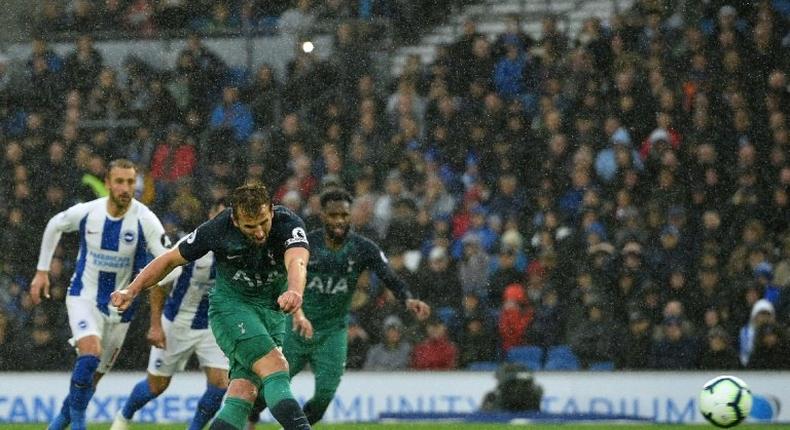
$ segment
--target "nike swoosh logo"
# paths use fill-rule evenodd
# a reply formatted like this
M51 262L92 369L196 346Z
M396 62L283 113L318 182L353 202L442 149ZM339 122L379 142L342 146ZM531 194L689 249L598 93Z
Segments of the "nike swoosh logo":
M228 255L226 258L229 260L237 259L242 257L242 255Z
M100 232L98 231L92 231L88 230L87 233L88 234L97 234Z

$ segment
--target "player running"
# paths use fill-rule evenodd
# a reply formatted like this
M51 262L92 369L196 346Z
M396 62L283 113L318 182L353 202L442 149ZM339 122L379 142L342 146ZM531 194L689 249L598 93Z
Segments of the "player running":
M192 353L196 354L200 365L206 374L207 384L205 391L198 402L195 413L188 430L201 430L219 409L228 385L228 360L220 349L208 325L208 295L215 282L215 258L211 251L200 258L174 270L156 287L150 290L149 297L151 317L148 339L152 345L146 377L135 386L122 410L118 411L110 430L127 430L134 414L147 403L161 394L167 389L174 373L183 371ZM209 220L224 210L225 206L221 203L213 206L209 212ZM168 296L165 288L171 289Z
M50 218L43 235L36 273L31 283L30 292L33 303L38 305L42 295L49 299L49 268L62 233L77 231L80 243L75 269L67 293L66 304L72 337L70 342L75 345L78 355L73 369L69 391L60 412L49 426L50 430L64 429L70 422L73 430L84 430L86 426L86 409L99 381L112 367L126 336L136 305L130 302L121 313L109 306L111 293L127 285L135 273L144 267L150 258L148 253L158 256L165 253L170 244L160 221L147 207L132 197L135 189L137 172L133 163L123 159L111 161L105 181L109 196L76 205Z
M318 422L323 416L333 398L345 369L347 350L347 331L351 301L359 277L365 270L370 270L422 321L430 315L430 307L425 303L413 297L407 286L390 268L384 254L374 242L350 230L352 197L346 190L334 188L324 192L320 198L323 227L307 235L311 245L311 257L308 267L308 280L302 307L289 318L289 329L286 333L284 353L289 364L291 377L300 372L308 362L315 374L315 394L304 406L304 412L311 425ZM264 398L259 397L252 415L250 427L254 426L266 404Z
M310 425L291 392L288 364L280 349L285 333L285 314L300 309L305 284L309 247L303 221L285 207L272 205L268 190L261 184L248 184L232 191L229 201L231 207L200 226L176 247L151 262L126 289L113 293L112 302L121 309L126 309L140 292L155 285L176 267L198 259L212 250L216 261L215 287L209 293L209 324L220 347L230 361L230 382L225 402L211 425L212 429L241 429L245 427L254 402L260 391L268 404L273 405L272 413L285 430L310 430Z

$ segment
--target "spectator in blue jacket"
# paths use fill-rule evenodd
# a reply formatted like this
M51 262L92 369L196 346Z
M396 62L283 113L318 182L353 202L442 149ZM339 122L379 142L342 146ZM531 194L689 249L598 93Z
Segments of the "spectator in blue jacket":
M211 113L209 124L212 129L227 129L231 131L237 143L246 142L249 138L254 130L254 120L249 106L239 100L238 88L234 87L225 87L223 90L223 99L222 103L216 106Z

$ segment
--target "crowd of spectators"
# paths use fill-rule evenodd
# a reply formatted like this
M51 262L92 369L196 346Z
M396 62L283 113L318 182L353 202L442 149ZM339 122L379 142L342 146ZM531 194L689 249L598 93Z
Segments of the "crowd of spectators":
M121 83L87 35L77 41L74 52L62 59L38 39L26 64L27 82L9 85L0 59L0 217L0 369L68 369L68 326L62 302L73 266L76 240L63 240L52 266L53 299L33 309L27 291L45 222L72 203L100 196L107 160L127 156L141 167L137 197L157 213L175 240L202 222L207 206L243 181L260 180L270 185L276 200L301 214L310 228L318 227L318 193L328 185L345 185L355 196L352 215L355 230L381 243L394 269L435 311L429 323L415 322L375 278L363 277L352 305L348 367L354 369L463 369L473 362L502 360L512 347L569 345L583 367L606 360L623 369L790 369L790 208L790 159L787 22L767 0L736 8L713 0L679 18L655 0L643 0L606 23L591 17L577 35L561 33L552 17L544 18L542 35L535 40L521 32L518 17L508 17L506 32L492 40L477 33L475 20L464 21L462 34L426 66L415 56L393 80L372 74L363 50L355 49L354 25L338 26L334 54L326 61L299 51L282 83L266 64L241 84L224 80L228 67L194 35L172 71L131 60ZM145 316L137 315L118 367L142 369L146 363ZM130 130L81 127L85 119L132 118L139 124Z
M241 31L266 34L282 32L304 34L312 33L315 25L323 23L330 25L345 20L353 19L362 22L378 20L392 20L393 27L404 37L441 19L450 7L460 7L469 0L424 0L410 1L388 0L154 0L42 0L33 13L34 34L56 36L70 33L83 34L101 33L107 37L127 36L149 38L182 33L186 30L210 34L237 33Z

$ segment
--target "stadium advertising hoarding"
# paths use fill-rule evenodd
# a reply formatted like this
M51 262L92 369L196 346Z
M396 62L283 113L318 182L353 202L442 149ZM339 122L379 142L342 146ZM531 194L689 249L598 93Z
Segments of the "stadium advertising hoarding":
M636 415L669 423L702 423L703 419L697 410L697 398L703 383L720 373L702 372L616 372L546 372L536 374L536 380L544 389L542 411L553 413L588 413ZM344 377L336 398L325 415L326 421L374 421L383 412L459 413L476 411L484 394L494 388L496 382L492 373L485 372L399 373L350 372ZM69 378L69 373L4 373L0 378L0 422L46 422L59 410ZM190 420L205 384L205 377L196 371L176 375L168 391L138 412L136 420L148 422L184 422ZM786 384L790 377L790 372L734 372L747 382L757 398L763 398L771 407L772 421L790 421L790 389ZM121 407L134 384L144 377L144 373L114 372L103 379L88 409L88 421L111 421L116 410ZM302 373L294 379L293 391L302 402L313 389L312 373Z

